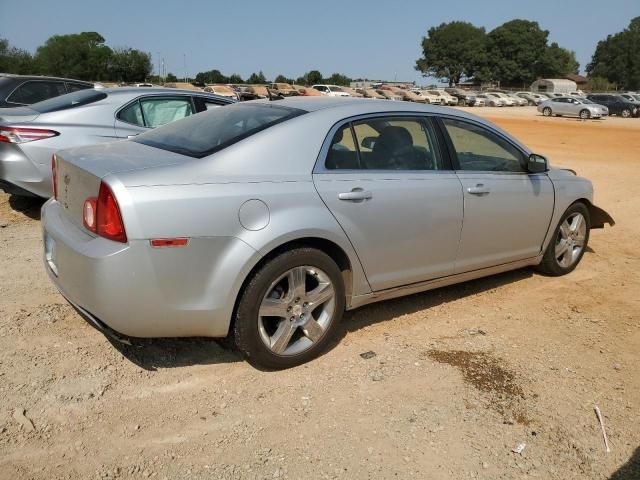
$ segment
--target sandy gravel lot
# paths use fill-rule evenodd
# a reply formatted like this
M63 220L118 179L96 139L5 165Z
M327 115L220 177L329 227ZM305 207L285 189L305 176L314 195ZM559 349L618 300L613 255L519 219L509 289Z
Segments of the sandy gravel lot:
M597 204L611 212L618 224L612 229L593 231L588 252L575 272L560 278L546 278L526 269L367 307L348 314L335 347L315 362L284 372L260 372L215 341L200 339L144 341L129 347L112 343L84 322L63 300L48 281L40 259L39 204L0 194L0 479L156 478L161 479L407 479L640 479L640 255L640 119L593 121L541 117L532 109L471 109L488 117L558 164L567 166L594 180ZM612 452L606 453L593 405L602 409ZM521 442L527 445L520 454L511 451Z

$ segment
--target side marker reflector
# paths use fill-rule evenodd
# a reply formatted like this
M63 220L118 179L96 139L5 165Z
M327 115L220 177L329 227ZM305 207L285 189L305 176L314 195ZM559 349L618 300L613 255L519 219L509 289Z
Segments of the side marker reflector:
M188 238L167 238L163 239L151 239L150 242L151 246L155 248L168 247L175 247L186 246L188 243Z

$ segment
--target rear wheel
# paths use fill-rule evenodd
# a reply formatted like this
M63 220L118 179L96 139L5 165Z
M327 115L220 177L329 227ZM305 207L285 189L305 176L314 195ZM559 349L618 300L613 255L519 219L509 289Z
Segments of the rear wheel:
M234 331L236 345L253 365L269 369L283 369L302 364L316 357L324 350L344 312L345 304L344 286L341 273L335 262L323 252L309 248L299 248L281 254L266 263L251 279L242 294L237 310Z
M629 118L631 115L631 111L632 110L624 108L621 113L622 117L627 118Z
M542 112L544 116L546 116L548 117L552 115L552 111L550 107L545 107Z
M590 112L586 109L584 109L580 111L579 115L581 119L585 120L590 118Z
M543 259L538 268L542 272L552 276L559 276L569 273L574 270L580 261L583 255L588 243L590 228L590 221L589 212L586 206L582 203L576 203L567 209L555 230L553 239L549 244L544 254Z

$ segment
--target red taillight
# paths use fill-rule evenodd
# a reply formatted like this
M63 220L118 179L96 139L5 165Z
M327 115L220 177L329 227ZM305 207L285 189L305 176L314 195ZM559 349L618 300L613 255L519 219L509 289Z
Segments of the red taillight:
M98 235L111 240L123 243L127 243L127 238L119 207L114 195L110 188L103 181L100 185L98 197L90 197L86 199L83 208L83 223L86 228L94 232Z
M28 128L5 126L0 126L0 142L13 143L18 144L50 138L58 135L60 133L52 130L42 129Z
M57 181L58 183L57 166L57 159L56 154L52 155L52 163L51 161L52 170L53 193L54 199L56 199L57 201L58 195L58 188Z

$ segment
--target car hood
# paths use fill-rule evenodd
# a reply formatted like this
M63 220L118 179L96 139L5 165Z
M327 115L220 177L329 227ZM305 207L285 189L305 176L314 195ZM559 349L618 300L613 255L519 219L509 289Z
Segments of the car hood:
M0 109L0 124L20 123L29 122L34 120L41 114L38 112L28 107L16 107L12 108L4 108Z
M100 178L104 177L109 174L180 164L194 159L186 156L148 146L134 141L123 140L114 142L70 149L60 151L59 155L66 161Z

